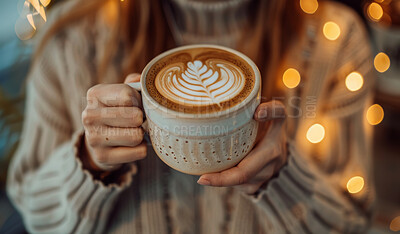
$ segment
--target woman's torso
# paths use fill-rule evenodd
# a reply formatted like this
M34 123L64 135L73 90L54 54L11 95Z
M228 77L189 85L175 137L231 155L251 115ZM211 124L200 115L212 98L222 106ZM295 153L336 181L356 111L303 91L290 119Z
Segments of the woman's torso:
M267 222L263 220L258 220L260 209L253 205L250 196L244 195L231 188L217 188L200 186L196 182L198 177L183 174L168 168L158 158L149 144L147 159L138 162L138 174L134 176L133 184L127 190L122 193L109 217L108 230L117 233L166 233L170 232L179 233L261 233L259 222ZM288 107L289 112L297 110L307 112L307 102L312 101L317 106L323 103L322 92L327 85L326 73L331 71L335 61L327 56L330 52L334 58L339 49L339 41L328 46L321 33L323 23L330 18L331 14L322 11L318 14L307 18L301 34L284 58L277 74L282 74L285 69L291 67L296 68L300 73L302 78L298 89L286 89L281 85L285 92L284 101L291 98L298 98ZM81 114L85 106L86 91L92 86L96 84L95 71L95 64L99 61L97 50L103 46L106 39L96 36L96 43L92 47L82 44L82 40L90 40L81 36L83 30L86 36L94 38L91 22L86 22L79 25L80 30L72 30L65 45L66 50L65 57L71 78L65 84L61 84L65 93L75 90L74 96L68 95L68 113L75 129L82 129ZM110 66L107 76L108 82L118 82L122 73L118 62L114 61L114 66ZM289 137L295 140L303 117L289 119ZM342 7L328 3L325 7L334 8L336 12ZM75 56L78 50L86 56ZM86 64L91 61L85 69L81 69L82 64ZM343 25L344 32L348 25ZM277 82L282 77L277 76ZM80 64L79 60L85 60ZM311 101L307 97L312 97Z

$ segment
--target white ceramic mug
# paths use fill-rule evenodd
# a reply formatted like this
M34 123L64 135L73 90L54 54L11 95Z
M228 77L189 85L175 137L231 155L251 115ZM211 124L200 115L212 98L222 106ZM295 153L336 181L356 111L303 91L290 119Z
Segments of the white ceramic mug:
M164 52L149 62L142 72L141 81L136 83L130 83L129 85L137 90L141 91L143 107L146 115L146 129L149 133L154 150L161 160L168 165L173 168L184 173L196 175L221 171L232 167L242 160L252 148L255 142L258 128L258 124L253 118L254 111L260 103L261 80L259 70L252 60L243 54L234 50L225 47L212 45L191 45L180 47ZM161 59L173 53L183 50L201 48L203 47L220 49L239 56L247 62L254 72L255 76L254 88L244 101L232 107L219 112L205 113L198 113L194 114L175 111L163 106L157 102L151 97L146 88L146 78L150 68Z

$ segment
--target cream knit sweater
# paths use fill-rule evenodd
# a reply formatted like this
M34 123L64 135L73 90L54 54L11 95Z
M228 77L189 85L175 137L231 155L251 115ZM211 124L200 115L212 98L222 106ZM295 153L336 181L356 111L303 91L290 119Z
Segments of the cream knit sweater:
M183 174L170 169L159 160L149 144L148 158L126 168L119 177L107 182L96 179L90 172L83 169L79 158L83 135L81 113L85 106L86 91L95 84L95 69L99 48L104 46L104 35L96 31L101 25L88 19L66 29L49 43L40 59L32 69L27 86L26 116L20 145L10 167L7 187L9 196L22 215L27 229L35 233L180 233L357 233L365 231L369 223L369 214L374 195L371 178L370 158L371 130L365 125L364 112L370 102L374 77L367 37L359 19L348 9L335 3L321 3L316 14L307 16L303 35L284 62L283 71L291 66L300 71L302 78L300 85L295 89L287 90L285 99L290 117L288 121L289 149L288 162L257 196L244 195L232 188L218 188L201 186L196 183L197 177ZM325 128L326 134L322 143L312 144L305 139L307 130L313 123L321 123ZM357 71L364 76L364 86L359 90L353 93L346 89L345 78L351 71ZM322 34L323 24L331 19L341 27L341 36L335 41L329 41ZM358 175L364 177L365 185L359 193L349 194L345 185L351 177ZM108 74L109 80L116 80L120 75L118 60ZM299 117L292 117L300 112Z

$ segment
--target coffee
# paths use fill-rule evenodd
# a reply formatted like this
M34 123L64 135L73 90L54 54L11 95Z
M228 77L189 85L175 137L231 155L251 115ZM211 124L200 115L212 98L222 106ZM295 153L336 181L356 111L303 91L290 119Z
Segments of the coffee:
M150 96L157 102L166 108L185 113L210 113L231 108L242 102L247 98L254 88L255 82L255 75L254 70L249 63L237 55L222 49L203 47L183 50L171 54L159 60L149 69L146 79L146 86Z

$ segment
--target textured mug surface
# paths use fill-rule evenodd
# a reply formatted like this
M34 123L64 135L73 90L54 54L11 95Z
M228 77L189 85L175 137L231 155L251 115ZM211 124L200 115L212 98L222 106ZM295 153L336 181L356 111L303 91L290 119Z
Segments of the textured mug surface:
M225 170L237 164L252 148L257 134L258 122L252 119L247 121L242 125L233 126L234 120L226 120L232 125L232 129L228 131L228 127L221 127L210 122L204 122L202 126L195 127L185 126L181 126L173 128L159 126L149 118L148 121L148 128L154 150L160 158L164 162L171 167L179 171L189 174L198 175ZM203 129L208 129L208 134L204 133L198 134Z
M253 118L254 111L260 103L260 92L261 82L259 70L254 63L246 56L241 53L231 49L219 46L209 45L190 45L176 48L163 53L152 60L143 70L140 84L140 88L142 92L142 100L148 124L147 127L153 147L156 153L162 161L171 167L184 173L196 175L221 171L232 167L245 157L248 152L252 149L256 138L258 128L258 124ZM239 56L245 60L254 72L255 76L255 84L253 89L246 99L242 102L232 107L219 112L207 113L187 113L175 111L162 106L151 97L146 88L146 76L150 68L162 58L178 51L183 50L203 48L203 47L210 48L221 49Z

